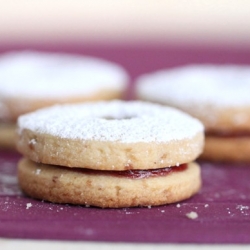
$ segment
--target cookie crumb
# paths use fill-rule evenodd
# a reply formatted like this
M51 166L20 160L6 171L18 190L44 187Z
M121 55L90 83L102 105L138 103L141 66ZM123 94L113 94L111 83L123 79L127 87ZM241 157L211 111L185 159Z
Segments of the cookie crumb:
M186 214L186 216L190 219L194 219L198 218L198 214L196 212L192 211L192 212Z
M181 206L179 203L175 206L178 208L182 207Z
M210 206L207 204L204 205L205 209L206 208Z
M148 209L151 209L151 205L150 206L149 204Z
M28 209L32 207L32 204L31 203L27 203L26 205L26 209Z

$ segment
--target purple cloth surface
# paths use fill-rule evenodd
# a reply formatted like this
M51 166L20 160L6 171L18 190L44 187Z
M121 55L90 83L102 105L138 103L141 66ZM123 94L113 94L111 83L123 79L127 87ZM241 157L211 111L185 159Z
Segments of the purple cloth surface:
M16 165L20 156L14 152L0 152L0 237L30 239L78 240L91 241L136 242L167 243L250 243L250 187L249 183L250 171L250 165L238 164L213 164L201 161L203 184L201 191L191 199L175 204L146 208L103 209L92 207L53 204L32 199L23 195L19 189L16 176ZM186 214L192 212L199 214L197 219L189 219Z
M0 237L31 239L77 240L92 241L133 242L179 243L250 243L250 164L214 164L206 162L201 163L202 170L203 186L200 192L192 198L177 204L148 208L104 209L77 206L53 204L32 199L23 195L19 189L16 177L16 163L21 156L14 152L0 151ZM16 49L36 49L50 51L59 51L92 55L118 62L126 68L132 77L132 81L140 74L167 67L171 67L191 63L217 63L250 64L250 51L245 49L217 48L203 48L195 47L191 48L165 47L117 47L113 46L107 47L84 47L80 45L51 45L0 47L0 52ZM198 214L198 219L190 219L185 215L193 211ZM128 97L132 98L134 93L130 92Z

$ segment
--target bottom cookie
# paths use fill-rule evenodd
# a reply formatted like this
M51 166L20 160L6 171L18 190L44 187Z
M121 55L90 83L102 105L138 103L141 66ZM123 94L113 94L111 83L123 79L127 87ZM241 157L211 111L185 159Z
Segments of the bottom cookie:
M28 195L34 198L52 202L94 206L105 208L133 207L138 206L154 206L178 202L189 198L193 195L198 192L201 186L200 166L196 163L185 164L172 169L168 168L160 170L153 170L149 175L148 171L104 171L69 168L36 163L23 157L18 164L18 178L21 189Z
M228 162L250 162L250 138L249 136L243 137L224 137L210 136L206 136L205 143L205 147L203 152L201 156L199 157L202 159L215 161Z
M0 121L0 148L13 149L15 149L15 135L16 125L13 123L1 123Z

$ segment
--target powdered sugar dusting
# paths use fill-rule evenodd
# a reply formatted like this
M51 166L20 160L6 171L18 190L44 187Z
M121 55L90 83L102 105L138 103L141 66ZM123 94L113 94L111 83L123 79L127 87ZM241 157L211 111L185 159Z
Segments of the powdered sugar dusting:
M47 98L60 98L64 96L78 95L88 95L94 93L102 88L116 90L124 90L128 81L128 76L124 69L118 65L101 59L85 56L80 56L65 54L28 51L22 51L20 52L14 52L3 54L0 58L0 88L1 98L6 97L15 97L34 98L38 97Z
M224 65L190 65L169 70L163 70L140 77L137 82L137 88L136 90L139 95L152 101L158 101L164 103L168 103L177 104L181 106L193 104L197 108L202 104L207 106L224 107L241 106L250 105L250 100L249 96L250 90L250 66ZM238 117L242 120L245 117Z
M105 101L94 103L63 105L57 105L52 107L39 110L19 117L18 122L19 133L25 128L40 133L46 133L63 138L86 140L117 141L126 143L143 142L166 142L174 140L182 140L186 138L191 138L204 130L203 126L201 122L182 112L172 108L165 107L160 105L137 101L126 102L124 101L115 100L113 101Z

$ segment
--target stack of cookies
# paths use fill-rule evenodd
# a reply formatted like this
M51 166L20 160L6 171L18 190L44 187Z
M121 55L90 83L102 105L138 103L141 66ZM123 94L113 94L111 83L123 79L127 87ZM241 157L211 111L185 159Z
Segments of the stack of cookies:
M42 109L18 117L18 125L16 146L19 152L24 156L18 164L18 177L21 189L28 195L34 198L59 203L66 203L107 208L112 208L142 206L154 206L178 202L190 198L200 190L201 184L200 166L193 161L202 153L204 141L204 129L202 123L196 119L178 110L155 104L138 101L120 101L116 100L91 103L59 105Z

